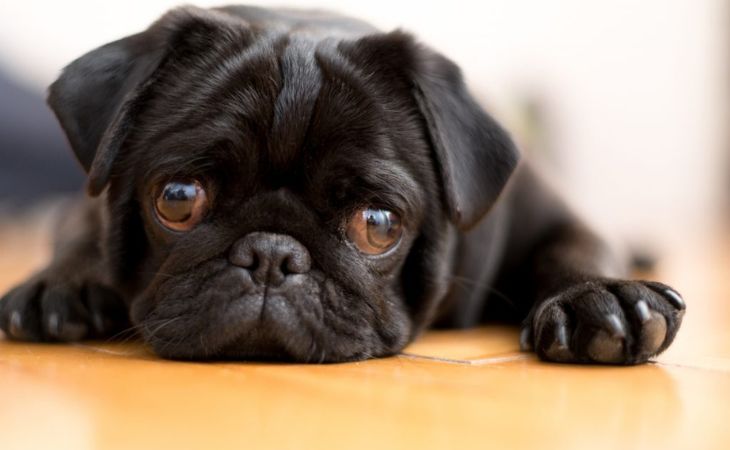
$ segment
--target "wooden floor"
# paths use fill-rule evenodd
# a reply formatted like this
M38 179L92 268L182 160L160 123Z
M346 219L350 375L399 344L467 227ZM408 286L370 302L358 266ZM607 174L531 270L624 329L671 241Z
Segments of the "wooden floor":
M730 244L719 239L690 245L685 242L659 267L658 278L671 281L684 295L689 307L675 345L654 363L631 368L562 366L537 362L533 356L518 352L516 329L496 326L461 332L432 332L397 357L367 362L319 366L249 363L184 363L159 360L138 343L87 343L70 346L16 344L0 339L0 449L132 449L149 448L258 449L377 449L400 448L435 449L471 448L650 449L730 449ZM0 227L0 291L22 278L48 256L42 226Z

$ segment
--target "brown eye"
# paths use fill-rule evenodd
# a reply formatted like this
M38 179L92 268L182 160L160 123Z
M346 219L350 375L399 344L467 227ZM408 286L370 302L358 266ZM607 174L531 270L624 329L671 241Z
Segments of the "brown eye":
M175 231L188 231L200 222L207 211L208 203L205 190L199 182L194 180L186 180L184 181L172 181L160 186L155 201L155 210L157 216L164 226Z
M361 252L370 255L378 255L384 253L395 246L399 242L403 232L401 221L398 215L388 210L372 208L366 208L357 211L351 218L347 228L347 236L350 241L354 243Z

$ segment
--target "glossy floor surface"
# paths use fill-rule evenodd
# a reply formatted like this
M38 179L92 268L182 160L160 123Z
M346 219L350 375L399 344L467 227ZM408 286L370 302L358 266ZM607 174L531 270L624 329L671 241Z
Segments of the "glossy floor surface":
M75 345L32 345L7 342L0 337L0 449L112 449L171 448L376 449L399 448L436 449L466 448L655 449L730 449L730 244L721 238L680 247L663 261L655 277L672 283L686 298L688 306L685 322L673 347L651 364L635 367L594 367L545 364L518 350L517 330L495 325L474 330L429 333L397 357L367 362L318 366L252 363L184 363L159 360L140 344L91 342ZM0 227L0 291L19 280L48 257L40 226Z

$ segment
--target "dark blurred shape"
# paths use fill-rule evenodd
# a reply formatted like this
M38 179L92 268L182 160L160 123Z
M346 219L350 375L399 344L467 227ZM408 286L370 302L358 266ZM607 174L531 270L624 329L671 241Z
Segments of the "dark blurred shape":
M649 272L655 269L657 264L657 257L655 253L647 249L635 247L631 249L631 267L634 271L645 272Z
M0 204L7 206L24 206L49 197L80 190L83 186L84 174L72 153L58 123L50 110L46 105L42 94L23 87L12 79L0 67Z

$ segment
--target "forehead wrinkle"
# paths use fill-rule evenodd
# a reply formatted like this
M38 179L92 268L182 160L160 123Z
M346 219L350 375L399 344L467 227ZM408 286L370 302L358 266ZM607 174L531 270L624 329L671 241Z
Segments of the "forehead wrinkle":
M242 32L239 36L220 36L216 34L206 36L205 51L197 50L202 43L194 44L188 43L185 38L170 46L168 56L160 71L175 74L159 81L165 85L165 93L181 102L188 99L190 92L204 89L211 85L208 81L210 75L214 68L220 66L221 61L226 61L234 55L243 53L252 44L250 34ZM189 39L195 39L194 32Z
M257 126L260 126L258 114L260 110L261 97L260 92L253 86L245 86L228 95L228 97L216 104L215 108L208 108L204 111L196 110L192 108L174 117L175 120L160 120L156 122L148 119L147 123L154 123L154 127L142 128L138 132L132 135L136 137L135 141L145 142L147 146L152 147L159 146L167 138L172 135L180 136L189 135L191 144L201 136L218 136L235 142L240 140L240 134L246 132L255 135Z
M240 52L231 55L222 61L216 69L209 75L217 82L208 84L208 99L214 101L222 99L228 94L242 87L252 86L259 90L263 95L274 97L282 81L278 75L276 56L276 42L269 38L258 41Z
M324 143L333 141L360 148L374 145L384 129L388 129L381 100L375 89L368 89L363 79L364 75L346 59L339 54L336 44L332 42L323 42L318 48L315 56L323 77L323 85L313 120L313 126L318 133L312 133L312 139Z
M357 66L342 52L338 43L331 42L327 42L327 45L321 45L317 52L317 58L320 66L328 78L344 85L352 91L368 101L368 106L377 108L380 112L387 104L386 99L382 98L378 89L372 89L370 81L373 77L373 73L367 73ZM382 117L381 113L376 116Z
M196 58L188 58L177 61L173 57L173 62L167 67L158 82L163 88L159 90L164 98L175 105L179 109L200 109L202 101L209 99L222 86L227 86L230 79L240 67L250 66L251 60L266 51L260 44L252 45L248 42L242 41L231 43L224 47L220 45L213 46L204 52L196 52Z
M410 214L418 212L426 200L425 193L418 182L417 169L404 160L405 152L409 152L409 148L399 148L392 132L393 126L387 119L400 111L398 100L387 95L377 84L373 73L364 70L352 62L336 44L318 48L317 57L328 85L332 85L336 94L340 95L347 94L352 106L347 113L336 118L335 125L338 129L344 127L344 136L358 136L356 140L347 145L338 147L338 152L344 147L360 153L355 159L361 164L366 161L365 167L355 167L355 171L364 175L360 179L372 200L381 201L402 207ZM352 172L351 166L354 155L341 154L334 158L330 170L341 172L335 167L342 167L348 173ZM331 129L326 134L331 139L338 134ZM327 121L334 119L328 116Z
M286 46L282 50L279 65L281 81L281 89L274 103L274 114L269 143L269 155L270 161L275 168L282 169L297 158L306 138L314 109L318 98L322 83L322 76L314 58L315 50L315 44L309 40L294 36L290 36Z
M228 53L226 57L218 63L218 69L211 71L212 66L206 65L209 70L205 73L178 67L161 79L156 89L159 93L151 104L142 122L155 125L143 131L147 133L146 139L151 143L157 142L169 134L184 132L190 129L202 127L214 128L215 126L236 127L228 122L237 121L249 125L249 129L256 125L262 126L262 116L266 118L267 124L271 114L267 107L271 103L279 84L272 44L268 41L249 46L236 52Z

